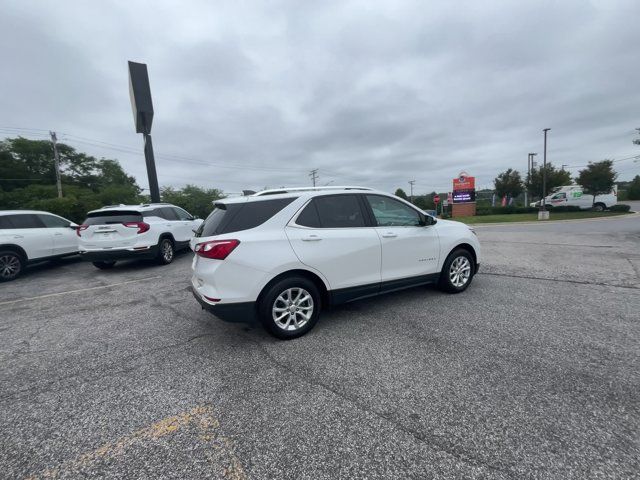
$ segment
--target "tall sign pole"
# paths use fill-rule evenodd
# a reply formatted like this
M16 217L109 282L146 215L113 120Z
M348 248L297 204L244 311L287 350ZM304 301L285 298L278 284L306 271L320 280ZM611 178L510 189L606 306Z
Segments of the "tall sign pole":
M160 203L160 196L154 157L151 135L150 136L154 112L152 102L147 68L146 64L138 63L129 61L129 90L135 125L137 133L142 133L144 140L144 151L147 170L151 201L155 203Z
M531 172L531 153L528 154L527 167L527 175L525 184L525 188L524 195L525 199L524 203L525 207L528 207L528 196L529 184Z
M543 211L546 210L546 184L547 168L546 170L547 162L547 134L550 128L543 129L544 135L544 146L543 169L543 197L541 203L541 208Z

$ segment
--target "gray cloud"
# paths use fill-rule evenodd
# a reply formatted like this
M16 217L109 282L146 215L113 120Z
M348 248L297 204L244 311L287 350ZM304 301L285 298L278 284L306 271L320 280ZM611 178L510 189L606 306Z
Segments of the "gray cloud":
M127 88L126 60L148 62L156 114L153 133L161 184L178 186L188 183L221 188L229 192L271 186L308 184L308 170L320 168L320 183L368 185L389 190L407 186L407 180L416 178L418 191L444 190L462 168L477 176L479 185L487 187L498 172L509 167L526 168L526 153L543 149L541 128L550 127L549 160L557 164L582 165L591 160L626 157L638 151L631 143L634 128L640 126L640 97L636 91L640 80L637 58L639 5L636 1L503 2L383 2L180 2L51 2L5 1L0 29L4 54L0 77L0 125L65 131L64 141L95 155L118 158L143 186L147 184L139 136L134 133ZM623 179L639 172L640 164L627 161L616 164Z

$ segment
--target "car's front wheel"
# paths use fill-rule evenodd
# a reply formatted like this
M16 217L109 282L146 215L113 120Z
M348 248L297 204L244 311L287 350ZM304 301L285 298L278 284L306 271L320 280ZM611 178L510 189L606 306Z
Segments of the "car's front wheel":
M440 277L440 286L442 290L451 293L458 293L464 291L472 281L474 273L474 263L473 258L469 251L465 249L457 249L450 254L445 261Z
M270 287L263 296L258 306L260 320L267 331L272 335L281 339L292 339L302 336L312 329L318 321L321 305L320 293L313 282L303 277L290 277L279 281Z
M10 251L0 251L0 281L8 281L16 279L21 273L24 267L24 262L22 258L18 253L8 250Z

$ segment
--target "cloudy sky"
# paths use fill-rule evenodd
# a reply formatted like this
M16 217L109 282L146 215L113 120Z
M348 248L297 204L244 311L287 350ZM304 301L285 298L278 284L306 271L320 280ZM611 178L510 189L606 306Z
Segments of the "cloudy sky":
M636 1L427 1L272 1L266 2L176 1L172 2L1 0L0 138L16 133L32 138L43 138L49 129L58 131L61 140L94 155L116 158L147 187L141 137L135 133L128 93L127 60L148 63L155 111L153 135L160 184L180 186L189 183L237 192L243 189L310 184L309 170L319 168L319 184L359 184L393 191L415 178L417 193L450 189L451 179L463 169L476 176L481 187L489 186L497 173L509 167L526 170L527 152L543 152L542 128L551 127L547 159L557 165L579 166L605 158L621 159L616 165L622 180L640 173L640 163L625 157L640 154L640 148L632 144L635 128L640 127L640 3Z

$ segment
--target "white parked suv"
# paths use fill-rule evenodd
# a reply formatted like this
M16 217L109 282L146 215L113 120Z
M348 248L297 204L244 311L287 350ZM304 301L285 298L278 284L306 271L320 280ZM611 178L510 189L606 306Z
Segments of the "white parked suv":
M24 270L27 264L39 261L54 259L78 253L78 243L75 229L77 225L66 219L48 212L23 210L0 211L0 281L8 281L17 278Z
M76 229L79 240L79 250L83 258L92 262L97 268L106 269L113 267L117 260L137 258L155 259L161 264L168 264L172 262L176 251L188 247L193 231L200 227L202 220L195 218L183 209L173 205L163 204L126 205L110 206L89 212L85 221Z
M247 197L231 198L216 201L214 209L190 242L194 252L192 286L194 295L202 306L223 320L244 321L258 318L269 333L280 338L294 338L308 332L317 322L321 308L361 298L428 283L436 283L447 292L458 293L468 288L480 264L480 245L474 232L465 224L432 218L409 203L386 193L360 187L326 187L320 188L268 190Z

